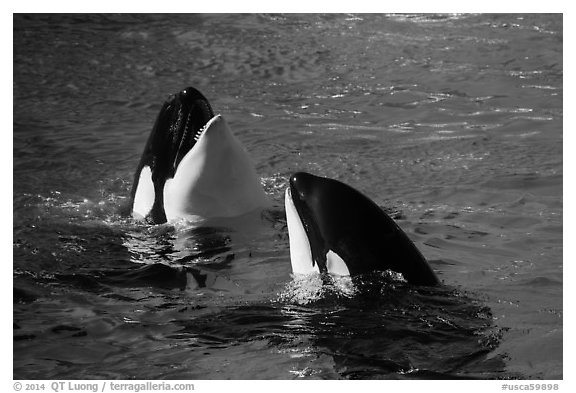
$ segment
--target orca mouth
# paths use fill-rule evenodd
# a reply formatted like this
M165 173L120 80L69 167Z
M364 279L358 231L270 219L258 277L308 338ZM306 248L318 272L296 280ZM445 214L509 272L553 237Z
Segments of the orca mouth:
M152 129L135 173L130 199L133 217L154 224L159 224L179 219L195 221L199 219L223 217L235 217L270 205L250 158L241 143L234 135L223 117L215 114L207 99L195 88L189 87L170 97L163 105Z
M166 171L165 176L169 178L173 177L183 157L192 149L203 134L208 128L215 115L207 99L196 88L189 87L168 98L160 112L156 122L152 136L155 140L153 145L158 151L155 156L164 158L165 162L156 162L160 166L164 166Z
M147 142L136 172L131 193L131 200L134 208L134 201L138 198L140 212L150 221L156 223L163 223L167 221L163 203L163 191L167 180L174 177L181 161L193 148L209 127L213 120L218 118L214 113L206 97L194 87L189 87L169 97L162 107ZM144 197L136 198L137 191L145 188ZM143 210L150 210L146 215ZM142 179L144 184L140 187Z

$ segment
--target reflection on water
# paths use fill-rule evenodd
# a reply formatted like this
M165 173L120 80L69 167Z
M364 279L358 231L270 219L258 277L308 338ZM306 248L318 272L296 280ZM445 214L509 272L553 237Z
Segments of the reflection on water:
M15 15L14 20L14 229L14 378L86 378L304 379L309 378L561 378L563 333L562 220L563 23L561 15L473 15L85 15ZM261 216L211 223L200 229L181 224L151 227L121 216L140 154L163 99L190 84L199 88L225 117L250 154L275 207ZM389 273L343 280L292 277L282 200L289 175L299 169L348 182L387 209L419 247L445 285L438 288L414 288Z

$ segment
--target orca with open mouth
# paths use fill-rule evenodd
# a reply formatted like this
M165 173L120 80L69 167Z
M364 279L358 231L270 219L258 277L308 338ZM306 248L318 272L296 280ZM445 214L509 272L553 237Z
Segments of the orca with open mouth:
M182 219L194 221L200 219L235 217L269 206L269 201L262 187L252 162L243 146L233 134L223 116L215 115L208 101L201 92L191 86L167 99L160 111L147 142L135 175L130 199L132 216L156 224Z
M440 282L424 257L414 244L395 222L375 203L357 190L337 180L312 175L304 172L298 172L290 177L290 184L285 195L285 204L289 236L292 269L294 274L327 273L338 275L353 275L390 270L401 274L408 283L419 285L435 285Z

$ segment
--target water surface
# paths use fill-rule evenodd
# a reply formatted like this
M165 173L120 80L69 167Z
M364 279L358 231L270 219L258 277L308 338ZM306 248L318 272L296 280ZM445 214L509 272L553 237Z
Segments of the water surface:
M563 309L562 218L563 24L562 15L220 15L14 15L14 184L13 193L14 379L168 378L220 379L447 378L562 378ZM208 228L152 227L120 216L142 148L165 97L189 85L199 88L226 119L252 156L263 184L276 207L254 223L215 222ZM431 263L444 285L439 288L415 288L386 273L322 286L316 279L296 280L291 276L283 197L289 175L297 169L336 178L358 188L390 212Z

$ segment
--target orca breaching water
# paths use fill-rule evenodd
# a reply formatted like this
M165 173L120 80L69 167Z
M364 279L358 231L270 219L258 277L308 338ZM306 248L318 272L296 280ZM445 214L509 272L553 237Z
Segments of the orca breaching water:
M197 221L210 218L236 217L271 206L248 154L231 130L223 116L215 115L207 99L195 88L189 87L170 97L164 104L149 137L135 175L131 196L132 216L156 225L179 220ZM291 266L294 274L324 273L347 276L379 271L391 270L401 274L408 283L419 285L437 285L439 280L419 250L395 222L378 205L355 189L339 181L299 172L290 177L290 184L285 195L285 205L290 247Z

